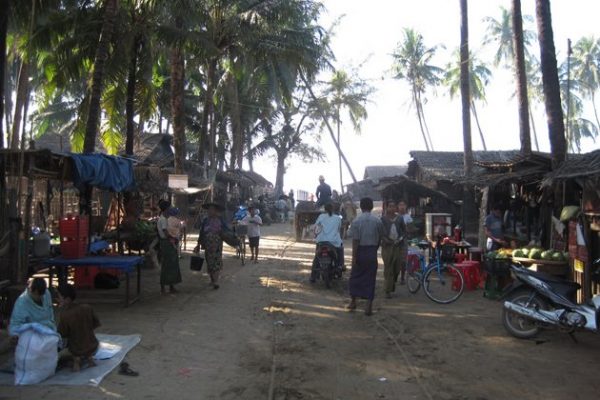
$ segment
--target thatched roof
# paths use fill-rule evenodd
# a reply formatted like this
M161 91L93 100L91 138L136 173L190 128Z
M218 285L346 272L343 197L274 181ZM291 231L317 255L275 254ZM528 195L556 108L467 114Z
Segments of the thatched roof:
M455 202L445 193L432 189L417 182L405 176L398 176L396 177L382 178L379 183L375 188L381 193L383 197L395 197L391 194L396 193L403 197L401 193L409 193L421 197L435 197L440 198L452 203Z
M600 177L600 150L596 150L591 152L583 154L569 154L567 158L559 168L547 174L543 182L543 186L548 186L555 182L578 178L593 178Z
M477 151L473 152L475 166L474 171L475 176L483 177L491 173L505 174L507 171L512 173L515 168L522 168L528 165L537 171L529 171L534 174L549 166L550 160L550 156L546 153L534 152L527 156L523 156L518 150L509 150L507 151ZM441 152L411 151L410 154L414 159L409 162L408 169L406 173L409 177L416 177L417 172L421 171L425 179L434 180L438 180L457 181L462 179L464 174L464 152Z
M393 165L386 166L366 166L363 179L364 180L370 179L375 184L379 183L379 180L383 178L399 176L404 175L408 167L407 166Z

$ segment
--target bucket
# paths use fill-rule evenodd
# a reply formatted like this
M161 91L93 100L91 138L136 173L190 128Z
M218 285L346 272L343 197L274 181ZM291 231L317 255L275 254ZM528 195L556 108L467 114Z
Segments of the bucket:
M203 265L204 259L202 256L198 255L192 255L190 261L190 269L193 271L201 271Z

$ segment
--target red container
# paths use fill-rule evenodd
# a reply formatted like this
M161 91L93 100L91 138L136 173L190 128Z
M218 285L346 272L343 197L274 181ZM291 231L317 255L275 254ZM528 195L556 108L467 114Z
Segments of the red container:
M72 259L83 258L87 254L88 242L88 237L78 239L66 239L61 238L60 248L62 257L68 259Z
M480 268L478 262L468 261L463 262L455 264L455 267L462 273L464 280L464 286L465 290L474 290L478 288L480 283ZM459 281L458 276L454 278L452 286L454 290L458 290L459 285Z
M64 258L72 259L84 257L87 253L88 240L89 234L89 220L88 216L75 216L69 215L59 220L59 231L61 243L60 246L61 253Z
M89 236L89 217L85 215L83 216L75 216L69 215L59 220L59 233L61 238L70 238L70 239Z
M467 257L467 254L457 253L454 257L456 263L461 263L465 261Z

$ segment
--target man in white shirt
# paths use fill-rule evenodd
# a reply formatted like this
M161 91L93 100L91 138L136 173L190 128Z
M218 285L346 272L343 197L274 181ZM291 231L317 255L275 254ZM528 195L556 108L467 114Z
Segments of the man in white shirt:
M258 261L259 248L260 236L260 226L262 226L262 221L261 217L257 213L257 209L253 206L249 206L248 210L250 214L247 214L241 222L248 226L247 231L248 232L249 244L251 252L251 258L256 264Z

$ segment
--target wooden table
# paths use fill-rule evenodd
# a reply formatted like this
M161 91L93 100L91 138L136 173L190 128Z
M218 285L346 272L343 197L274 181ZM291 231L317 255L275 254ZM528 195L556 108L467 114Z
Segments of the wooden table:
M125 302L124 306L126 307L136 302L140 298L141 286L141 265L143 262L143 257L135 256L91 256L75 259L66 259L61 256L49 259L43 263L49 267L49 285L52 286L53 279L54 275L58 269L84 267L91 267L117 269L122 270L125 274L126 279L125 298ZM131 298L130 293L130 276L134 271L138 272L136 278L137 284L135 297ZM59 285L67 283L67 273L58 273L57 277Z
M555 261L538 259L534 259L518 257L512 257L512 261L518 262L527 268L535 271L563 277L567 276L569 274L568 265L568 261Z

